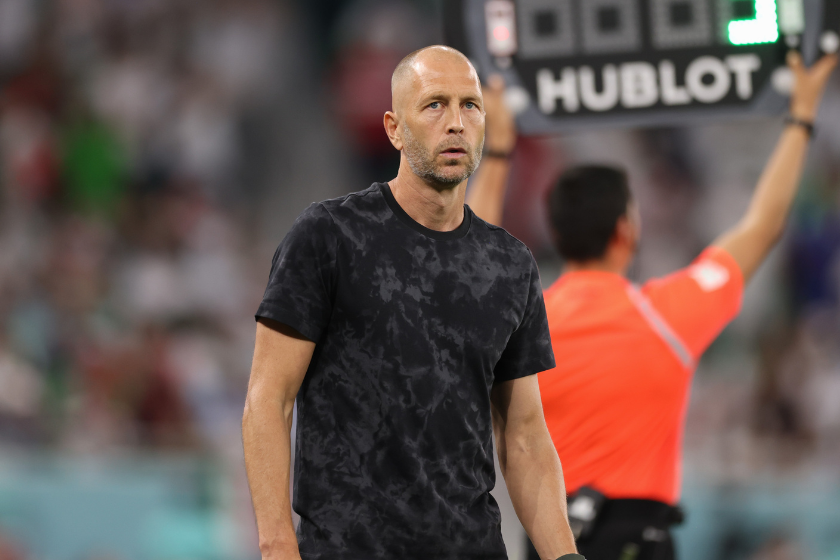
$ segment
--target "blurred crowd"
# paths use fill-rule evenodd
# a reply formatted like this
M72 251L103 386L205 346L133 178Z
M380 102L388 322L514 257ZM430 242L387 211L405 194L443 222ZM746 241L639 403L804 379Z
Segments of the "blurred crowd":
M231 427L228 408L240 408L248 369L252 326L249 312L259 292L252 247L256 230L250 226L254 205L247 199L259 189L248 144L261 133L259 119L276 89L281 23L278 7L270 1L133 2L1 0L0 5L0 368L0 438L4 443L88 451L125 446L194 449L237 441L235 421Z
M381 128L382 113L390 107L390 73L399 60L415 48L441 40L435 0L315 0L0 0L0 448L86 453L120 450L162 450L238 457L240 418L255 332L252 315L261 297L273 248L307 203L364 188L372 181L392 179L399 159ZM840 90L836 76L821 114L807 177L784 243L748 291L743 314L712 348L700 368L689 417L687 462L714 480L744 480L757 474L824 472L840 480L840 129ZM633 274L638 281L683 267L741 214L782 125L774 119L682 129L575 133L561 138L520 138L514 159L504 225L535 250L546 286L561 268L551 250L542 201L557 172L578 161L616 162L628 167L644 220L643 245Z

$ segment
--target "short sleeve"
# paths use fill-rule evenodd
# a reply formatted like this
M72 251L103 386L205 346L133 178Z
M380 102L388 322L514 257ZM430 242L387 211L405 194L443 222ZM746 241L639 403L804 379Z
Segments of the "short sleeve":
M539 274L537 266L529 252L530 267L527 300L524 313L518 326L511 336L494 370L494 384L535 374L555 367L555 363Z
M652 280L643 287L643 291L654 307L687 347L694 358L698 359L720 333L737 315L741 308L744 284L742 273L737 263L729 253L719 247L711 247L702 253L690 266L664 278Z
M313 204L301 214L275 252L267 287L255 317L271 319L290 326L312 341L317 342L326 328L331 317L333 288L336 275L336 252L337 242L334 223L328 211L320 204Z

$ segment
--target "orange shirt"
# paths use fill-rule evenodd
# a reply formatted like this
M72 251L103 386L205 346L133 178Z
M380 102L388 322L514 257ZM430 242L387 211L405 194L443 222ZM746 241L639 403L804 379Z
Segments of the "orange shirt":
M657 500L673 504L679 500L682 439L691 378L699 356L739 311L743 288L743 275L734 259L721 248L709 248L691 266L664 278L652 280L639 289L620 276L595 270L566 273L544 293L557 367L538 375L546 421L563 466L567 492L571 494L584 484L595 488L611 498L639 498Z

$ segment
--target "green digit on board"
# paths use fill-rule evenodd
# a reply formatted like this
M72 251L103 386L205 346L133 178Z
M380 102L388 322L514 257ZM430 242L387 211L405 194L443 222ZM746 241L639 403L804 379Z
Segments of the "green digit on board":
M743 45L765 43L775 43L779 37L778 13L776 0L749 0L754 2L755 17L751 19L740 19L729 21L727 28L729 41L735 45Z

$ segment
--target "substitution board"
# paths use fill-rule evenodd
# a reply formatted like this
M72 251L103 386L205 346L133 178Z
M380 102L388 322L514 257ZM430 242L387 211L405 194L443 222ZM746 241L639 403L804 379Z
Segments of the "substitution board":
M493 73L502 74L508 86L508 97L517 112L521 132L539 134L592 126L647 126L685 124L753 115L779 114L785 110L792 79L784 64L787 49L800 49L809 61L820 52L836 52L840 45L840 0L445 0L444 29L447 43L468 55L484 78Z

